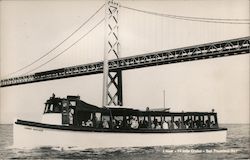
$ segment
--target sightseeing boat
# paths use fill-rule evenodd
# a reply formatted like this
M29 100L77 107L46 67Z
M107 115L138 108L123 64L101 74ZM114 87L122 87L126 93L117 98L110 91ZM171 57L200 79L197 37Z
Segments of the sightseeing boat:
M148 107L144 110L140 110L127 107L98 107L87 103L81 100L79 96L68 96L65 98L56 97L54 94L46 101L41 123L21 120L17 120L14 125L14 146L19 147L57 146L68 147L96 148L111 147L135 147L175 145L189 145L194 144L217 143L226 142L227 129L218 127L217 114L213 109L211 112L171 112L167 109L157 110L152 110Z
M105 6L105 25L107 30L105 35L104 59L102 64L86 74L103 72L103 103L101 108L87 103L81 100L79 96L68 96L65 98L56 97L54 94L46 101L41 123L21 120L17 120L14 124L14 146L21 147L55 146L68 147L95 148L106 147L104 148L115 147L137 147L156 146L201 144L226 142L227 129L218 127L217 114L213 110L210 112L172 112L167 109L153 110L148 107L141 111L130 106L117 106L122 104L122 75L120 66L128 62L124 61L115 63L115 60L109 61L113 56L120 58L119 53L118 28L118 22L116 17L118 13L117 9L120 4L107 0ZM66 75L70 78L69 74L79 70L89 70L84 67L77 68L70 73L68 68L57 69L55 70L35 73L35 79L37 82L48 77L52 77L63 78L59 76ZM115 86L116 92L114 96L111 96L109 90L112 84ZM111 98L111 102L117 101L114 107L109 106L108 97ZM145 58L137 60L143 62L147 60ZM154 61L155 57L153 55L151 60ZM118 66L115 70L114 66Z

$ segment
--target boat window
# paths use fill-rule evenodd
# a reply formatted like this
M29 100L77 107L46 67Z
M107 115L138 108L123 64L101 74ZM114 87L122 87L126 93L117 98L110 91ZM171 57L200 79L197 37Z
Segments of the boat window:
M53 104L47 103L49 104L46 104L44 113L61 113L61 104L60 106L58 102L58 104Z
M70 105L72 106L76 106L76 101L70 101Z
M137 121L142 122L144 120L144 116L139 116L139 120Z
M153 123L155 118L154 116L150 116L150 120L152 124Z
M123 116L114 116L114 119L120 121L121 120L122 121L123 120Z
M107 120L105 121L110 121L110 116L103 115L102 117L102 121Z
M48 105L46 102L45 107L44 113L47 113L48 111L49 103Z
M164 119L166 122L170 122L171 121L171 117L169 116L165 116Z
M49 111L52 112L53 112L53 104L50 104Z
M174 116L174 119L172 119L176 122L177 121L181 121L181 116Z

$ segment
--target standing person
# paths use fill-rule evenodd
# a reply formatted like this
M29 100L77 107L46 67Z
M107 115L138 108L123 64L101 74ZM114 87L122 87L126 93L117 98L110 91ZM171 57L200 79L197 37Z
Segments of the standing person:
M72 125L73 125L73 121L74 109L72 108L70 108L69 115L69 124Z

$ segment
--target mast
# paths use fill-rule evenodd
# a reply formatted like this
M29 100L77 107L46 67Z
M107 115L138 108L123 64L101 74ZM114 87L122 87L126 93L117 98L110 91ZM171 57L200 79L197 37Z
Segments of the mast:
M123 103L122 96L122 74L121 70L111 71L109 69L109 65L108 63L110 59L119 59L120 55L119 54L119 45L120 45L118 37L118 29L119 27L118 22L118 18L119 4L113 0L106 0L105 5L105 21L104 50L103 71L103 98L102 103L103 107L111 105L115 105L115 106L124 104Z

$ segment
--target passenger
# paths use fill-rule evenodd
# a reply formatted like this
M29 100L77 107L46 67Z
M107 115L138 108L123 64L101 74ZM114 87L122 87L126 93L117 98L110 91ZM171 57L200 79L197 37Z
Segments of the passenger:
M123 128L128 129L130 128L130 122L129 118L127 118L123 120Z
M109 128L109 125L106 119L104 119L102 126L104 128Z
M157 129L161 129L161 127L160 123L157 123L156 127L154 128Z
M116 128L117 124L116 125L116 120L114 119L112 119L112 124L113 128Z
M98 125L97 116L96 118L95 114L91 120L93 125L93 127L97 127Z
M82 122L82 126L86 126L85 122L83 120Z
M193 128L193 123L192 119L188 119L188 123L187 124L189 129Z
M204 121L202 121L200 122L201 128L203 128L205 127Z
M123 119L121 122L121 128L126 129L127 127L126 119Z
M206 128L209 128L210 127L209 122L209 120L206 120L205 122Z
M178 129L180 129L180 119L179 117L177 121L175 121L175 123Z
M174 124L172 120L171 120L169 125L169 129L174 129Z
M93 127L93 123L90 119L86 122L86 126L89 127Z
M193 128L196 128L194 129L198 128L197 123L197 121L193 121Z
M185 128L183 123L179 117L177 122L176 120L176 124L178 128L178 129L182 129Z
M140 128L148 128L148 121L144 119L142 122L142 127Z
M148 128L148 124L149 125L147 120L143 120L143 128Z
M114 119L113 122L114 128L118 128L116 129L121 128L121 120Z
M133 129L137 129L139 126L139 124L136 118L134 116L133 119L131 121L131 128Z
M71 108L69 112L69 124L73 125L71 124L73 124L73 120L74 110Z
M139 128L144 128L143 124L143 120L140 120L139 123Z
M201 124L200 120L197 120L196 123L197 128L201 128Z
M178 121L176 121L173 123L174 129L178 129Z
M118 120L117 123L117 128L121 128L122 126L122 120Z
M180 129L186 129L186 127L182 121L180 123Z
M215 121L211 121L210 126L210 128L215 128L216 126L217 125L213 122Z
M156 120L155 118L153 122L156 128L156 125L157 127L158 122L157 118Z
M162 125L163 129L169 129L169 126L167 122L165 120Z
M153 122L151 125L152 130L153 129L155 129L155 124Z

